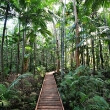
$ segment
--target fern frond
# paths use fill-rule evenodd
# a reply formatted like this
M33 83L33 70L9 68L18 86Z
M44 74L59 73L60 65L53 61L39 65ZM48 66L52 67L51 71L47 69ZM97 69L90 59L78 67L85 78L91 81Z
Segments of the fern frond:
M29 76L33 76L32 75L31 73L26 73L22 75L21 75L11 83L11 84L8 88L8 90L12 89L15 85L19 83L19 81L23 78L25 78Z

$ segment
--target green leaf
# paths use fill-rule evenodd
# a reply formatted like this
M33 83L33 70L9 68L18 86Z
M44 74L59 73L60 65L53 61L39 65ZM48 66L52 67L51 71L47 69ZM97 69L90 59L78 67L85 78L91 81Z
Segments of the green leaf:
M5 93L7 90L6 86L2 84L0 84L0 95Z
M85 93L81 92L80 93L80 102L82 103L87 100L88 97Z
M28 52L32 51L32 47L31 46L27 46L25 47L26 51L30 51Z
M7 100L1 100L0 103L0 107L10 107L11 103Z

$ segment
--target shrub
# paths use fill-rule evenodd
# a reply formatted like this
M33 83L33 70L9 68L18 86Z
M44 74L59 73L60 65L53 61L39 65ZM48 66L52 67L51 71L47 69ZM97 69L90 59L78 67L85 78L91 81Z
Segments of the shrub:
M109 110L109 105L106 100L104 96L105 96L104 88L105 89L107 89L105 83L105 81L98 77L96 77L92 75L90 75L90 71L89 68L82 66L81 66L74 71L76 72L69 72L66 76L65 74L64 78L61 83L60 86L59 91L60 89L61 95L66 109L67 107L67 110ZM79 74L80 72L80 76Z
M0 107L9 107L11 105L10 100L10 99L14 99L15 98L19 100L19 95L16 89L14 88L15 86L16 85L20 82L22 78L25 78L29 76L31 76L33 75L29 73L25 73L25 74L18 76L18 78L11 83L9 87L7 87L3 84L0 84Z

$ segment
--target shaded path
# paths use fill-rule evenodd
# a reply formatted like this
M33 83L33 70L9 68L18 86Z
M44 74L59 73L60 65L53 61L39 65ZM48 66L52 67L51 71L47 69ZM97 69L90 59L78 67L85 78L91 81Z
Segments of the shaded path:
M43 83L41 91L39 97L36 107L36 109L34 110L64 110L61 98L60 97L57 87L55 79L53 75L54 72L49 72L47 73L46 73Z

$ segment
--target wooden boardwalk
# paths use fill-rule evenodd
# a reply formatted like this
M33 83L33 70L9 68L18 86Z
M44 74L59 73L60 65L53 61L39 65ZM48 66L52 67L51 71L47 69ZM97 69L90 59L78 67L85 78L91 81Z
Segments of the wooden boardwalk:
M46 73L43 83L42 88L40 92L40 93L37 104L35 110L64 110L64 109L61 98L60 97L57 87L55 79L53 75L54 72L48 72L50 73Z

